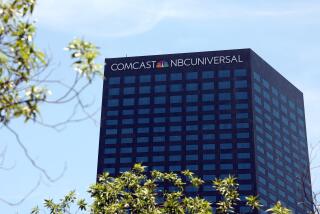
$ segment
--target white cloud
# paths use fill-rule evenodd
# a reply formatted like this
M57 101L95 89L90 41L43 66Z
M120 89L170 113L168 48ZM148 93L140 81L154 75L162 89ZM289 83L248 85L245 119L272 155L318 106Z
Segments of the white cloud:
M135 35L143 33L153 29L157 24L166 19L182 19L186 21L191 20L206 21L214 19L228 19L262 17L296 17L308 13L319 12L319 5L316 7L309 7L304 5L290 4L296 6L275 8L269 5L231 3L232 1L222 3L218 1L180 0L164 0L160 1L152 0L93 0L89 1L83 0L40 0L36 11L36 15L40 25L56 30L67 32L72 32L76 35L90 35L108 37L121 37Z

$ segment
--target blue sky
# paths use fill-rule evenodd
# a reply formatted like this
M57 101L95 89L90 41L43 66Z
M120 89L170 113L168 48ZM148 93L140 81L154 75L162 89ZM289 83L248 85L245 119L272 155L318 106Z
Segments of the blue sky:
M55 71L53 78L69 80L73 71L69 67L71 63L67 58L67 54L63 49L72 38L81 37L96 43L101 49L102 56L99 60L103 63L103 57L114 57L201 51L242 48L251 48L295 85L304 93L306 113L308 138L310 144L316 144L320 139L319 129L320 113L320 83L319 61L320 57L320 2L316 0L303 1L293 0L244 1L230 0L221 1L209 0L95 0L88 1L80 0L39 0L36 15L38 30L37 41L52 59L52 67ZM75 189L84 197L87 186L95 181L98 146L100 112L96 116L97 123L87 121L66 126L64 130L59 132L30 123L26 125L17 120L11 124L19 133L33 158L53 177L59 176L66 164L66 171L61 179L53 183L30 165L14 138L8 131L2 129L0 133L0 151L6 147L7 155L4 162L6 166L15 166L11 171L0 170L0 197L13 202L18 201L32 189L40 178L41 184L21 205L12 207L0 202L1 213L27 213L34 205L41 204L43 198L53 197L57 199L71 189ZM47 122L63 120L71 110L69 105L65 107L42 105L43 115ZM92 112L101 106L102 80L96 79L85 96L88 101L93 103ZM313 171L315 189L320 189L319 180L319 169ZM313 160L314 165L320 164L320 157ZM58 92L52 87L53 96Z

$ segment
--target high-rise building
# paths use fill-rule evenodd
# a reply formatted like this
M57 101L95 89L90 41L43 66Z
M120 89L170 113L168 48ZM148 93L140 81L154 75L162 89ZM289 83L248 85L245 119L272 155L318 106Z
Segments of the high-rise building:
M267 207L279 200L296 213L303 214L310 208L311 188L303 97L301 92L250 49L160 55L106 59L103 95L98 167L98 175L107 170L112 175L116 175L131 168L134 163L141 162L151 170L172 171L191 170L208 182L198 190L187 187L187 194L198 194L213 202L220 199L213 189L211 181L217 177L224 177L230 174L237 176L241 195L259 195L262 203ZM246 213L248 209L240 206L238 213Z

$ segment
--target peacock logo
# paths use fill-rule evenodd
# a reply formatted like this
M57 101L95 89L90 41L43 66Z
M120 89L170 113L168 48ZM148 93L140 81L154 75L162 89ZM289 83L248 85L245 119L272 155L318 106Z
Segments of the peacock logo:
M167 61L161 60L162 61L158 61L156 64L156 68L165 68L169 67L169 63Z

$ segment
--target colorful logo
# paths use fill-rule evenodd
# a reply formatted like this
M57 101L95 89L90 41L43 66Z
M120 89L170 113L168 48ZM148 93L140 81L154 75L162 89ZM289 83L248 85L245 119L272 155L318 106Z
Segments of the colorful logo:
M162 61L158 61L156 64L156 68L165 68L169 67L169 63L167 61L161 60Z

